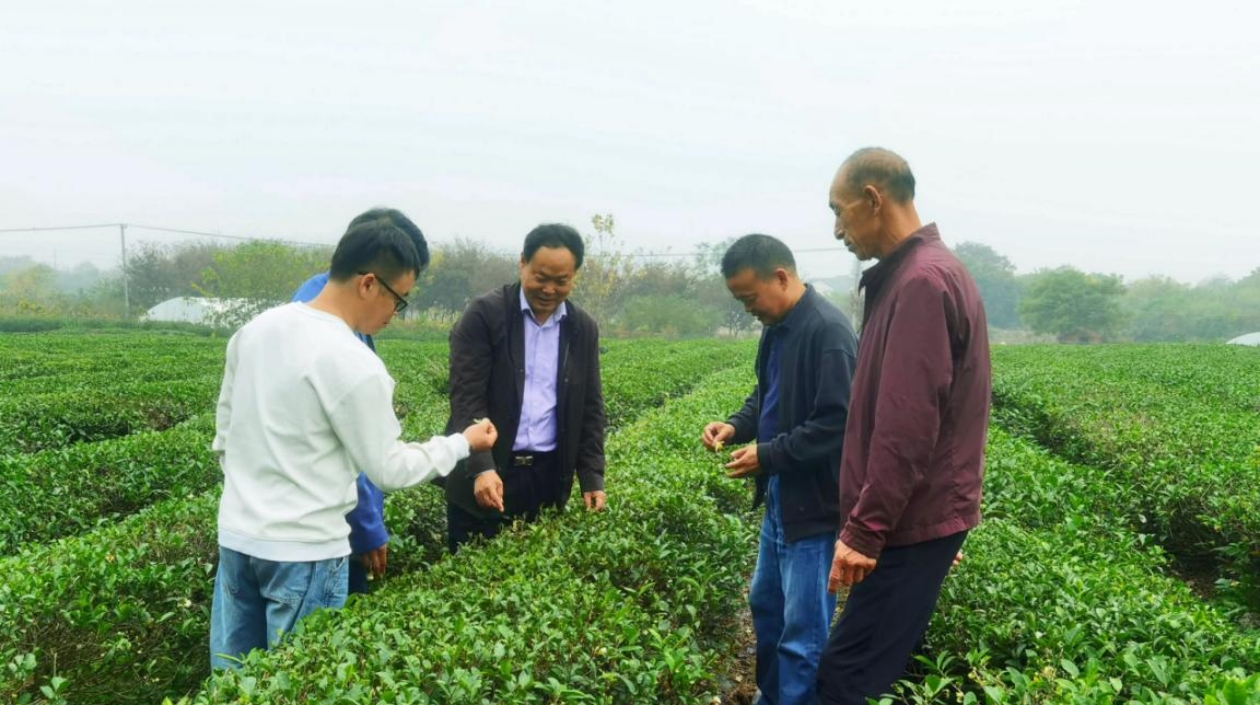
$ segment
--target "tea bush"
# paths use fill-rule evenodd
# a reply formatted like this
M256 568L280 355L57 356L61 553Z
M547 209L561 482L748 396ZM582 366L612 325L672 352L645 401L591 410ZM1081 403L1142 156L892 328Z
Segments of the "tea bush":
M1260 610L1260 492L1260 351L1240 346L1211 345L1135 345L1126 346L1033 346L995 350L994 420L1075 461L1100 469L1117 485L1135 488L1110 513L1142 533L1153 535L1184 566L1192 570L1217 569L1228 580L1240 586L1239 597Z
M1200 599L1186 584L1168 573L1168 558L1150 538L1131 530L1122 516L1110 512L1143 490L1129 487L1096 470L1063 462L1033 444L992 428L987 453L985 521L973 531L964 548L968 558L948 578L928 638L932 654L925 678L902 686L914 701L1125 703L1202 703L1210 693L1231 691L1260 671L1260 633L1237 622L1238 611L1227 611Z
M717 694L715 665L723 662L734 638L729 622L743 603L743 589L755 545L755 525L749 518L747 485L727 479L717 458L699 449L699 429L744 396L751 383L751 368L741 373L708 377L700 390L647 415L610 440L610 509L598 515L573 510L506 533L494 541L396 581L372 599L309 617L280 649L248 656L243 671L217 675L192 702L226 702L555 703L702 703Z
M0 702L40 702L66 698L78 703L155 702L164 696L188 692L206 675L209 601L217 552L215 525L217 490L162 501L114 523L100 521L102 498L119 489L104 482L93 488L88 472L56 466L54 451L5 458L4 462L39 463L59 479L40 486L52 511L83 511L81 527L89 532L50 543L33 543L11 547L18 553L0 560ZM210 464L209 443L212 426L209 407L175 448L161 448L159 438L185 428L63 449L79 459L111 449L138 474L129 481L150 486L155 497L179 494L204 479L218 482L217 465ZM381 352L398 383L396 398L406 437L427 437L441 430L448 406L433 384L434 369L444 367L445 346L391 341ZM391 576L420 568L442 556L445 540L444 500L437 488L425 487L394 494L386 504L391 540ZM641 392L645 366L628 364L634 355L651 355L654 350L630 348L605 369L605 396L617 401L625 389L639 395L639 413L659 397ZM650 378L683 390L711 369L712 359L696 354L691 367L677 363ZM29 539L75 532L38 527L38 516L16 520ZM186 479L160 477L162 460L189 465ZM144 467L146 443L154 443L152 464ZM21 493L13 493L10 507L21 507ZM64 496L67 507L55 510L57 496ZM378 590L399 579L378 582ZM203 432L204 446L194 435ZM85 517L97 511L95 522Z

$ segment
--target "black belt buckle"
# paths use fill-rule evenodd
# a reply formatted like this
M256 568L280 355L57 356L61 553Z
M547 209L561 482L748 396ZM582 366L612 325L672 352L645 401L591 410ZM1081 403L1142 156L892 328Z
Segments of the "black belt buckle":
M530 454L516 454L512 456L512 465L516 467L528 467L532 466L534 459L534 455Z

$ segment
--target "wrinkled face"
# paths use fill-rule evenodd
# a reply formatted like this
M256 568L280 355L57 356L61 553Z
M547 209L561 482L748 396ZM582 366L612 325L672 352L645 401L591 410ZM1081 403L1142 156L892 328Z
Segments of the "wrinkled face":
M529 261L522 259L520 263L520 280L525 298L538 321L547 320L567 298L572 290L576 274L576 259L569 249L562 247L544 247L537 249Z
M374 335L388 325L398 310L406 305L399 305L410 293L416 282L416 275L408 270L394 280L387 283L372 273L360 275L360 287L366 300L367 311L360 332L369 335Z
M837 240L843 241L846 247L860 260L865 261L877 256L876 248L878 233L878 223L870 200L860 193L850 193L847 183L847 174L842 172L837 174L829 193L829 206L835 216L834 235Z
M754 316L765 326L775 325L789 311L787 292L788 275L784 269L777 269L771 277L764 279L760 278L752 268L745 268L726 280L726 284L733 297L742 303L746 312Z

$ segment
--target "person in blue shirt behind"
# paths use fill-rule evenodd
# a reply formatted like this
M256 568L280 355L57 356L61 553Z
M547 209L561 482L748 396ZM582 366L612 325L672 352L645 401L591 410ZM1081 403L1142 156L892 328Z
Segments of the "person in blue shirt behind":
M349 590L351 594L368 592L369 575L379 576L384 574L387 564L389 534L384 523L384 494L361 472L357 479L358 500L355 509L345 516L351 529L350 541L353 558L349 567ZM396 209L376 208L357 216L349 225L348 230L361 223L386 218L408 235L417 252L422 270L430 263L430 254L423 232L406 216ZM300 286L292 297L293 302L309 302L319 295L329 281L329 272L323 272L312 277ZM356 335L375 353L376 349L371 336L356 331ZM399 312L405 303L399 303Z

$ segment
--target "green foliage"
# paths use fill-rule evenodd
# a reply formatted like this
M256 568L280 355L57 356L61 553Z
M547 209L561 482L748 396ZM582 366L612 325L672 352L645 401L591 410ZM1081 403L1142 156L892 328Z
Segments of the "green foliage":
M1236 346L1130 346L1090 347L1033 346L996 349L994 382L995 418L1004 425L1033 438L1070 459L1099 468L1117 485L1139 488L1111 507L1108 514L1154 537L1188 569L1221 571L1225 587L1253 605L1260 605L1260 559L1254 550L1260 541L1260 425L1256 421L1260 398L1260 351Z
M315 273L327 271L331 255L329 250L322 248L300 248L272 241L251 241L229 249L214 252L213 263L202 272L200 281L192 283L192 288L202 296L233 300L237 304L222 312L211 315L212 324L219 327L233 327L241 325L266 309L291 300L294 290Z
M1260 670L1260 636L1234 623L1235 613L1204 602L1181 581L1169 576L1167 558L1145 535L1132 531L1123 519L1123 506L1142 494L1143 487L1114 482L1116 478L1054 458L1044 451L995 427L987 450L984 522L972 532L965 547L966 559L948 577L927 641L936 658L925 660L926 676L899 688L913 702L1197 703L1214 693L1235 693Z
M172 427L212 404L218 392L218 379L198 379L141 384L125 389L92 389L86 385L57 392L0 399L0 454L8 452L30 452L119 437L144 430L160 430Z
M141 320L122 318L121 303L117 311L97 315L69 317L65 314L35 315L0 315L0 333L41 333L55 331L74 333L92 332L133 333L143 331L158 331L206 337L228 335L228 331L189 323Z
M948 578L916 678L897 686L907 703L1260 703L1260 636L1229 599L1202 599L1172 571L1206 564L1222 570L1223 595L1245 595L1254 572L1260 463L1258 351L1228 346L1043 346L995 349L995 422L988 443L984 523L969 538L966 559ZM731 649L730 616L739 610L755 544L746 484L729 481L696 441L703 422L723 417L752 385L753 343L609 341L601 358L609 420L609 512L595 516L575 508L446 557L444 499L434 486L394 493L387 504L392 573L343 611L312 616L279 650L250 656L243 671L217 677L188 698L193 702L298 702L692 703L712 700ZM215 558L215 468L208 454L212 400L201 401L187 425L0 458L0 540L13 555L0 558L0 702L140 703L187 695L206 676L208 616ZM183 336L51 334L0 337L0 381L16 400L50 401L68 383L87 396L203 383L217 389L224 340ZM380 353L398 382L395 404L408 439L437 434L446 419L446 344L385 340Z
M85 264L71 270L58 270L43 264L36 264L25 258L0 258L0 310L6 319L75 318L121 317L123 313L121 279L115 275L106 276L91 265ZM3 267L5 259L13 266Z
M696 435L701 425L744 393L753 380L749 371L709 376L699 391L646 416L610 441L611 509L597 516L574 510L507 533L489 544L392 583L370 601L356 601L343 611L314 615L278 650L250 655L243 671L216 676L192 702L294 702L335 700L422 703L461 702L530 703L696 703L716 695L715 664L723 663L730 639L727 615L740 608L755 526L741 510L731 515L722 508L748 505L745 485L727 480L699 448Z
M647 295L632 298L627 301L620 319L620 328L628 333L657 333L669 338L705 336L713 335L721 323L721 312L705 306L698 305L693 299L680 295Z
M996 328L1016 328L1020 326L1018 307L1023 287L1021 280L1016 276L1014 263L987 245L971 242L964 242L953 248L954 253L970 272L975 281L983 299L989 325Z
M518 266L519 252L512 256L492 251L480 242L458 237L452 244L434 250L432 264L423 273L411 298L416 307L427 314L454 319L460 315L471 298L518 279Z
M1236 283L1221 279L1210 280L1193 287L1182 284L1165 277L1153 277L1137 281L1129 285L1122 302L1129 320L1127 331L1132 340L1143 342L1200 341L1222 342L1239 335L1260 330L1260 269Z
M59 453L70 461L58 468L56 451L5 459L22 468L45 468L52 476L40 482L24 471L10 506L32 511L29 519L14 519L31 539L83 530L87 532L51 543L30 543L0 562L0 702L47 702L106 703L153 702L187 693L206 675L209 603L217 554L215 526L217 491L178 497L218 473L208 454L208 408L203 408L199 427L132 436L107 443L77 445ZM75 375L75 367L58 364L61 356L79 354L78 365L87 375L110 370L119 358L134 362L127 374L138 374L145 361L156 364L185 344L199 353L219 355L211 369L220 371L223 341L177 337L177 346L159 336L56 336L0 338L0 352L12 353L21 366L13 377ZM395 403L407 438L424 438L440 432L446 417L444 344L385 341L380 352L398 382ZM444 498L435 487L423 487L394 494L387 503L392 578L376 583L379 591L444 557ZM664 399L649 390L648 360L661 355L661 344L611 342L605 377L606 394L625 420ZM749 368L739 354L702 355L696 341L659 381L681 394L726 355ZM146 486L154 499L172 497L115 522L92 521L104 511L121 516L126 509L102 510L102 502L116 493L128 494L129 507L143 505ZM679 688L693 682L698 671L685 652L670 648ZM92 485L92 468L79 465L107 455L118 462ZM565 693L568 687L559 671L541 679L538 692ZM73 515L80 525L64 530L36 525L41 517L51 524ZM716 350L750 353L751 347L710 343ZM635 396L640 407L618 401L623 394ZM93 349L111 353L94 358L81 354Z
M163 499L200 493L218 484L222 476L208 451L213 435L212 418L203 415L198 421L164 432L145 432L110 441L83 444L26 455L0 456L0 555L11 553L23 545L85 532L103 523L116 520Z
M609 341L601 362L608 429L615 430L637 417L644 409L659 405L669 398L683 394L712 372L731 369L745 364L750 372L757 345L753 341L725 342L698 340L667 344L657 340L637 340L633 341Z
M67 681L58 687L77 703L155 702L170 691L171 684L195 682L207 672L205 650L217 539L215 525L217 491L191 499L179 498L160 503L116 524L103 526L91 533L54 543L30 546L0 563L0 702L20 702L37 694L55 678Z
M584 238L586 247L585 261L577 279L574 297L596 320L605 323L610 322L622 308L627 294L627 284L634 278L636 267L634 261L622 248L615 232L615 223L613 214L596 214L590 219L595 233Z
M1118 299L1124 292L1124 285L1117 275L1085 274L1071 267L1062 267L1052 270L1042 271L1030 276L1018 306L1020 317L1037 333L1055 334L1061 342L1100 342L1114 337L1125 318Z
M214 268L216 257L228 253L231 249L231 245L205 241L194 241L172 244L162 244L147 242L138 243L129 249L127 274L128 278L128 292L133 307L140 311L146 310L170 298L196 295L194 284L199 281L206 270Z

